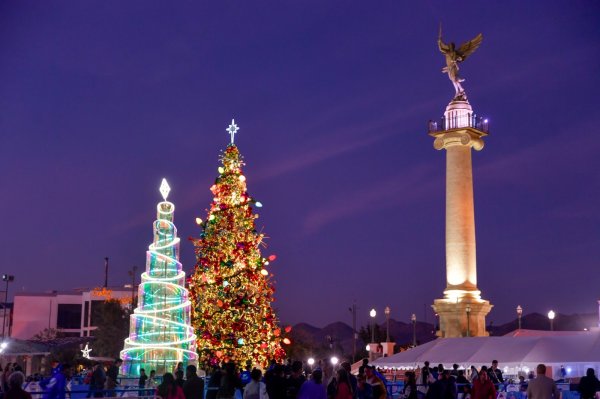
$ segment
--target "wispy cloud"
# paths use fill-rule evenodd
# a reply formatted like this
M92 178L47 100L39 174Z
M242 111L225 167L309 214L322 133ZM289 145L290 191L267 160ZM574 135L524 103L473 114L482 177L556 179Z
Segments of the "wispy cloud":
M359 214L369 210L403 206L418 200L438 189L443 183L442 176L434 176L437 167L429 163L422 163L401 170L398 174L381 179L367 187L362 186L359 190L347 193L330 201L311 211L307 216L304 223L304 230L308 235L331 223L349 216Z
M253 179L260 180L272 179L276 177L307 168L324 161L361 149L379 142L387 138L401 133L401 122L422 110L431 108L436 100L430 100L376 119L359 125L343 126L334 132L327 134L317 134L315 139L302 148L293 149L291 153L287 153L285 158L274 160L273 163L276 167L272 165L259 170Z

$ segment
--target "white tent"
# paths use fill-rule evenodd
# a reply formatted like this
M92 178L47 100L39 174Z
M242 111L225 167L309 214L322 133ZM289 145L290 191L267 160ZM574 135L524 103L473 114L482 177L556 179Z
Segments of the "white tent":
M594 368L598 374L600 367L600 331L572 332L542 332L522 330L505 336L497 337L441 338L409 350L387 357L377 359L372 363L378 367L404 369L413 369L423 366L424 361L429 361L432 367L440 363L449 368L455 363L466 369L472 365L478 368L483 365L489 366L494 359L499 360L499 365L508 376L533 371L538 364L543 363L550 367L555 378L560 378L560 368L564 365L568 378L584 376L587 368Z

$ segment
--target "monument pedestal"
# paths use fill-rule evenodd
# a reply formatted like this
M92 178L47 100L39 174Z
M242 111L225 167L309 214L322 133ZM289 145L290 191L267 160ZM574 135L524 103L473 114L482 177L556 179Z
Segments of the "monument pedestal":
M394 349L395 343L393 342L383 342L380 344L383 348L383 356L384 356L388 357L393 355L394 353Z
M438 314L440 323L440 328L437 332L438 336L445 338L460 337L467 337L488 336L489 334L486 330L486 325L485 318L493 306L488 301L480 299L467 297L456 300L448 299L438 299L434 300L433 309Z
M381 352L380 351L380 344L378 343L370 343L368 344L369 348L369 361L373 361L382 356Z

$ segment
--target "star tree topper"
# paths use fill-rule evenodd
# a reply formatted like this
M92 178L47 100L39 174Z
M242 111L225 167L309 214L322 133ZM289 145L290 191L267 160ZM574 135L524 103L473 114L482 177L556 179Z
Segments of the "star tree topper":
M160 188L161 189L159 189L163 197L164 201L166 201L170 191L170 187L166 179L164 177L163 179Z
M236 125L234 119L232 119L231 123L226 130L230 135L231 137L231 144L234 144L234 139L235 135L239 129L238 125Z

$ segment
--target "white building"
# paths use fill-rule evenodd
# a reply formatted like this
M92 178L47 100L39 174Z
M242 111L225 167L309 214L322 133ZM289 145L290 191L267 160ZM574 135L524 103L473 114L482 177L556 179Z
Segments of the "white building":
M130 306L133 292L131 286L127 287L114 287L95 289L77 289L70 292L29 293L15 293L14 298L14 307L12 321L12 326L6 330L10 332L9 336L18 339L30 339L35 335L46 329L55 329L67 336L91 336L91 331L97 328L95 317L95 310L106 298L119 299L125 306Z

